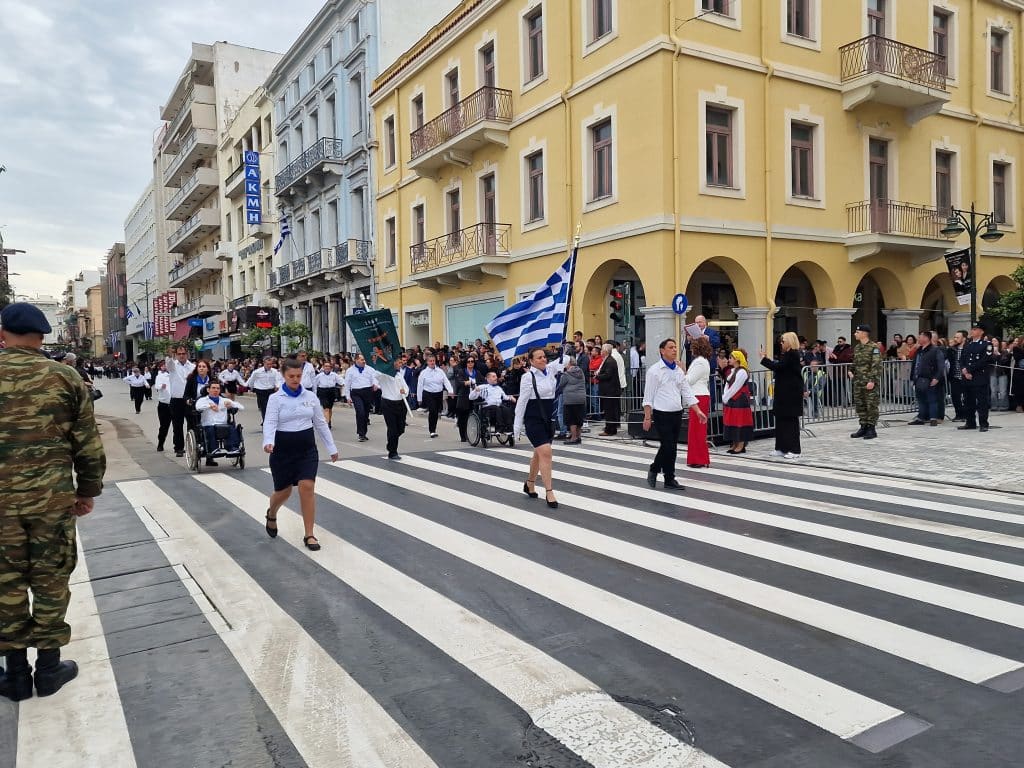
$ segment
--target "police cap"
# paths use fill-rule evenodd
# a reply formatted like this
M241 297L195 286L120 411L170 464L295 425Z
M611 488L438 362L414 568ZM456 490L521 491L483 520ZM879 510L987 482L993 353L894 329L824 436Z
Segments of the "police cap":
M985 326L981 323L979 322L975 322L972 326L971 325L972 329L978 329L984 331L986 330Z
M11 303L0 312L0 326L8 332L21 335L35 333L44 335L50 333L52 329L43 312L34 305L25 302Z
M860 324L856 326L855 330L865 332L870 334L871 330L870 325L866 324Z

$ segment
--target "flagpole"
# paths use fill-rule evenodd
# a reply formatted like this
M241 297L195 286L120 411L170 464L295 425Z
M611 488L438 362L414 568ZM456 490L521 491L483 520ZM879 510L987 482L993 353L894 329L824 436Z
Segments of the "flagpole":
M571 268L569 279L569 286L567 296L567 301L565 322L562 335L563 341L569 337L568 330L571 317L572 307L572 297L579 243L582 224L580 221L577 226L573 242Z

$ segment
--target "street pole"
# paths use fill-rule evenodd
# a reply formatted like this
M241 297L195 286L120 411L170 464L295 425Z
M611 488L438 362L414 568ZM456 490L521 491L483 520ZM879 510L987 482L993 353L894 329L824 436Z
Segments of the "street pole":
M149 287L150 279L145 277L144 281L132 281L132 285L139 285L144 286L145 292L145 308L144 317L143 340L146 340L146 330L149 326L150 322L150 313L151 309L150 302L150 291Z
M998 222L994 212L979 215L973 202L969 210L951 209L941 233L946 236L955 237L966 232L969 237L971 326L978 321L977 278L978 273L977 264L978 257L977 242L978 235L987 242L996 242L1005 234L998 229Z

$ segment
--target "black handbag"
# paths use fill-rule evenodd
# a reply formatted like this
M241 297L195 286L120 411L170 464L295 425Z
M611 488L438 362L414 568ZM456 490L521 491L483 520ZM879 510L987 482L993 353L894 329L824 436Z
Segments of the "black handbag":
M91 391L93 402L103 397L102 391L96 387L92 387Z

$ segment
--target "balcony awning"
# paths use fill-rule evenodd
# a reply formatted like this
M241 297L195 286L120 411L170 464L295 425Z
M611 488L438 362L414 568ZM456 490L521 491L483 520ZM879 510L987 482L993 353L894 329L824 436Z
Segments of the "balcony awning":
M231 342L227 339L216 339L205 342L200 349L203 351L210 351L220 346L229 347Z

